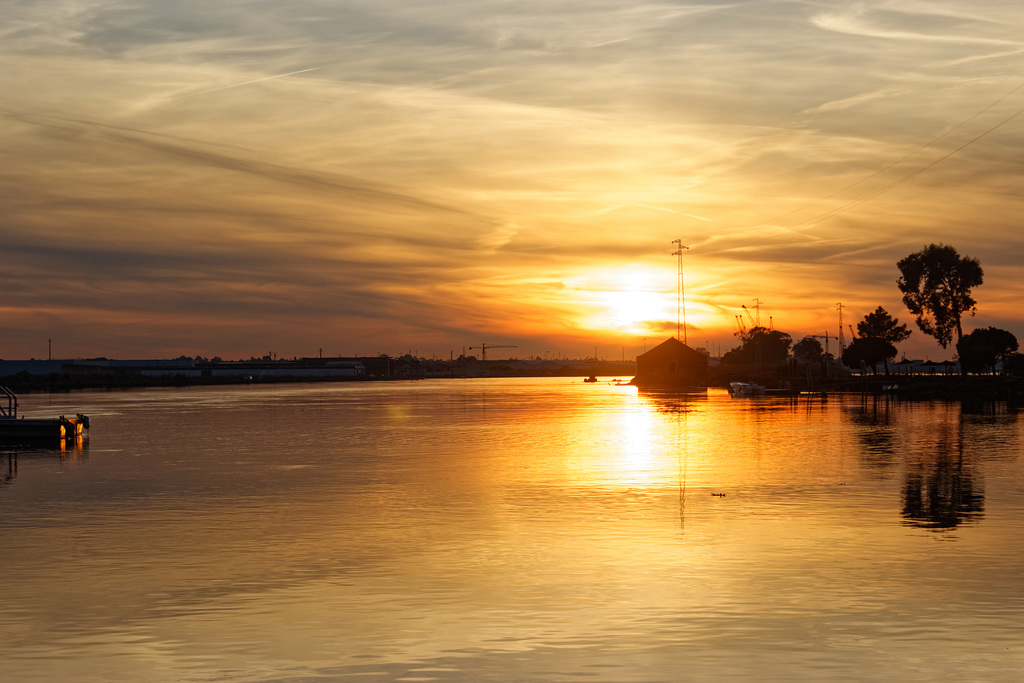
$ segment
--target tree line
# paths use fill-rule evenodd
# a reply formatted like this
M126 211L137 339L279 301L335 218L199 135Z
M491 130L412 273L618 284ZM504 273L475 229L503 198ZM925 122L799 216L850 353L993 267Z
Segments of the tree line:
M1001 362L1005 371L1010 362L1020 359L1018 340L1011 332L994 327L980 328L964 334L963 317L975 315L977 305L971 290L983 284L984 272L978 260L960 255L954 247L942 244L930 244L900 260L896 265L900 273L897 284L908 311L915 316L916 325L921 332L933 337L943 349L954 345L963 374L993 372ZM831 357L815 337L807 337L793 345L791 336L781 331L758 326L737 332L742 344L722 357L724 365L754 365L760 367L773 367L788 360L792 344L792 358L798 362L815 363ZM911 330L879 305L857 324L857 335L841 354L842 363L851 368L872 369L876 374L880 365L889 373L888 363L898 354L896 345L911 337Z

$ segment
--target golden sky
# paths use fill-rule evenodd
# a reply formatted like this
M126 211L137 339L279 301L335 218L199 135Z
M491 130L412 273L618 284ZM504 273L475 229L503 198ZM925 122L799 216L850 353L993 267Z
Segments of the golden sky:
M762 320L793 335L839 333L838 302L849 325L880 305L911 324L895 284L899 259L931 242L945 242L982 262L986 283L975 291L980 310L965 327L996 325L1024 337L1024 287L1018 266L1024 251L1024 7L1017 0L816 2L397 1L12 0L0 25L0 233L4 250L1 358L45 357L52 338L54 357L293 356L414 353L447 358L479 343L517 345L492 357L548 355L630 357L676 331L676 262L672 240L683 240L688 342L725 351L735 345L736 315L760 299ZM937 360L953 355L917 330L903 350Z

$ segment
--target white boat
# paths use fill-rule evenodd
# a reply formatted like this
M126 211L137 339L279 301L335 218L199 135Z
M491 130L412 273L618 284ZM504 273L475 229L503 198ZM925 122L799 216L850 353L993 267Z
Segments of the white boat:
M765 387L759 384L742 382L731 382L729 386L729 391L732 397L759 397L765 395Z

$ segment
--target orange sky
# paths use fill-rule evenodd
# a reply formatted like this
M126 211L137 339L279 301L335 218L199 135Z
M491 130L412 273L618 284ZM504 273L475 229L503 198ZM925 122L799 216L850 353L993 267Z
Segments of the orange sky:
M975 291L980 311L965 327L996 325L1024 337L1024 290L1017 266L1024 254L1024 135L1024 6L1014 2L773 2L705 3L572 1L557 3L396 1L250 2L37 0L7 6L2 31L0 221L4 255L1 358L46 357L49 338L55 357L291 356L414 353L445 358L482 342L519 347L494 355L630 357L676 331L676 267L672 239L689 246L684 255L688 341L725 351L735 345L736 315L759 298L762 318L794 336L839 332L837 302L850 325L881 304L903 322L912 322L896 287L896 261L930 242L945 242L982 261L986 283ZM919 332L901 347L910 355L940 360L953 354Z

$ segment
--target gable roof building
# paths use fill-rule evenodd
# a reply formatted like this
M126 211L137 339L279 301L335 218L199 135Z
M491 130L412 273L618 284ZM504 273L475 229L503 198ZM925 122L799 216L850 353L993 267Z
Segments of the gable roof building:
M637 367L636 375L630 383L642 390L678 391L706 391L708 359L706 355L693 349L674 338L669 339L636 358Z

